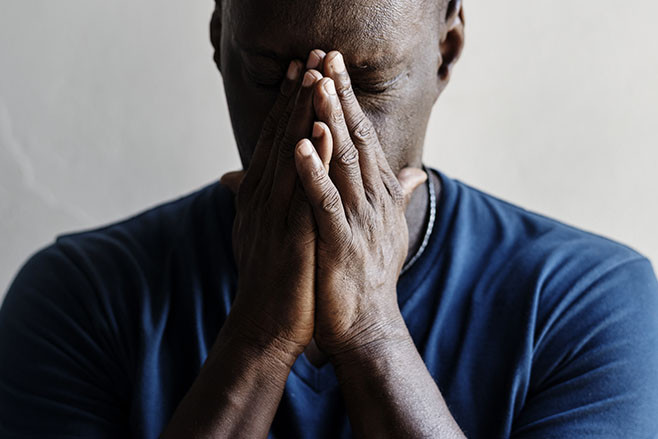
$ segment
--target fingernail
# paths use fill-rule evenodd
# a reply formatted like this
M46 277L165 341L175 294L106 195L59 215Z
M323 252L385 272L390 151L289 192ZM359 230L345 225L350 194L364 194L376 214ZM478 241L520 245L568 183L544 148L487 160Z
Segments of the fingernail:
M325 91L330 95L336 95L336 89L333 80L329 79L326 82L325 80L324 87Z
M300 64L293 60L289 66L286 76L289 80L294 80L298 79L301 71L301 69Z
M344 61L342 56L340 53L336 54L332 60L332 69L337 73L341 73L345 71L345 66Z
M307 62L306 67L308 69L316 69L319 65L320 61L320 57L318 53L314 50L310 52Z
M324 132L322 127L319 123L315 122L313 126L313 130L312 134L314 138L319 138L323 135L323 131Z
M298 149L300 154L304 157L308 157L312 156L313 152L313 147L311 143L311 142L306 139L305 139L300 142Z
M315 78L313 74L310 72L306 72L303 79L302 84L303 87L310 87L313 83Z

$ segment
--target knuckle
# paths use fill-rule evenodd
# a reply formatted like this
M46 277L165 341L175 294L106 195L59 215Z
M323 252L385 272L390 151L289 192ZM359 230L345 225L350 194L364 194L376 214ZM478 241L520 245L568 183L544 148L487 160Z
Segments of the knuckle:
M333 191L325 191L322 197L320 204L320 208L325 212L330 214L334 214L338 212L341 202L340 198L337 192Z
M341 77L339 81L336 83L336 87L337 93L340 98L344 100L350 100L356 98L350 82L349 78Z
M339 125L343 123L344 123L344 115L341 107L340 106L336 106L331 110L330 117L331 122L335 125Z
M350 168L358 165L359 161L359 154L358 150L351 145L347 144L342 146L339 150L340 151L336 158L337 162L341 167L346 168Z
M313 167L309 172L309 177L311 181L317 184L323 182L325 177L325 172L324 168L318 167Z
M374 135L374 128L372 124L368 118L364 115L354 123L353 137L356 141L362 144L368 144L373 139Z

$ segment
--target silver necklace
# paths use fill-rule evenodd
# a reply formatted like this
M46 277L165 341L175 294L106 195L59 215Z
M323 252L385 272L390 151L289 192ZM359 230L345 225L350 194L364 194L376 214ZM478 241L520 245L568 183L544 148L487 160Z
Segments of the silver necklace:
M427 181L429 204L430 209L429 212L428 224L421 245L414 255L403 267L401 271L400 276L404 274L423 254L429 242L435 222L436 214L436 192L430 171L423 165L423 169L426 173L428 177Z

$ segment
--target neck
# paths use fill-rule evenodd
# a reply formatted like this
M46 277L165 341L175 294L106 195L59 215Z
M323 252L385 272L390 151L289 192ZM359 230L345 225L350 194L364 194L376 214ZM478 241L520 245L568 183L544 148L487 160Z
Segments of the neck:
M409 261L416 253L422 244L425 234L429 217L430 209L428 184L423 184L416 189L413 193L405 213L408 229L409 240L407 257L405 263ZM435 196L438 196L440 189L440 181L434 173L428 171L428 178L431 178L435 189Z

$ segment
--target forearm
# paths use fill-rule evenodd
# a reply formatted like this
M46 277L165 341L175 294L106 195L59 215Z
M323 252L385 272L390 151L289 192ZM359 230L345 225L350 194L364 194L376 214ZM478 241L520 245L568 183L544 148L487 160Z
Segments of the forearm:
M434 381L430 375L411 338L401 317L384 338L375 337L363 346L340 354L332 359L345 401L355 437L425 437L460 438L464 436L449 410Z
M198 377L178 407L161 438L199 438L238 437L253 438L266 437L279 404L289 372L294 361L294 355L282 355L278 346L263 339L255 343L244 339L240 333L239 324L230 316L220 332Z

